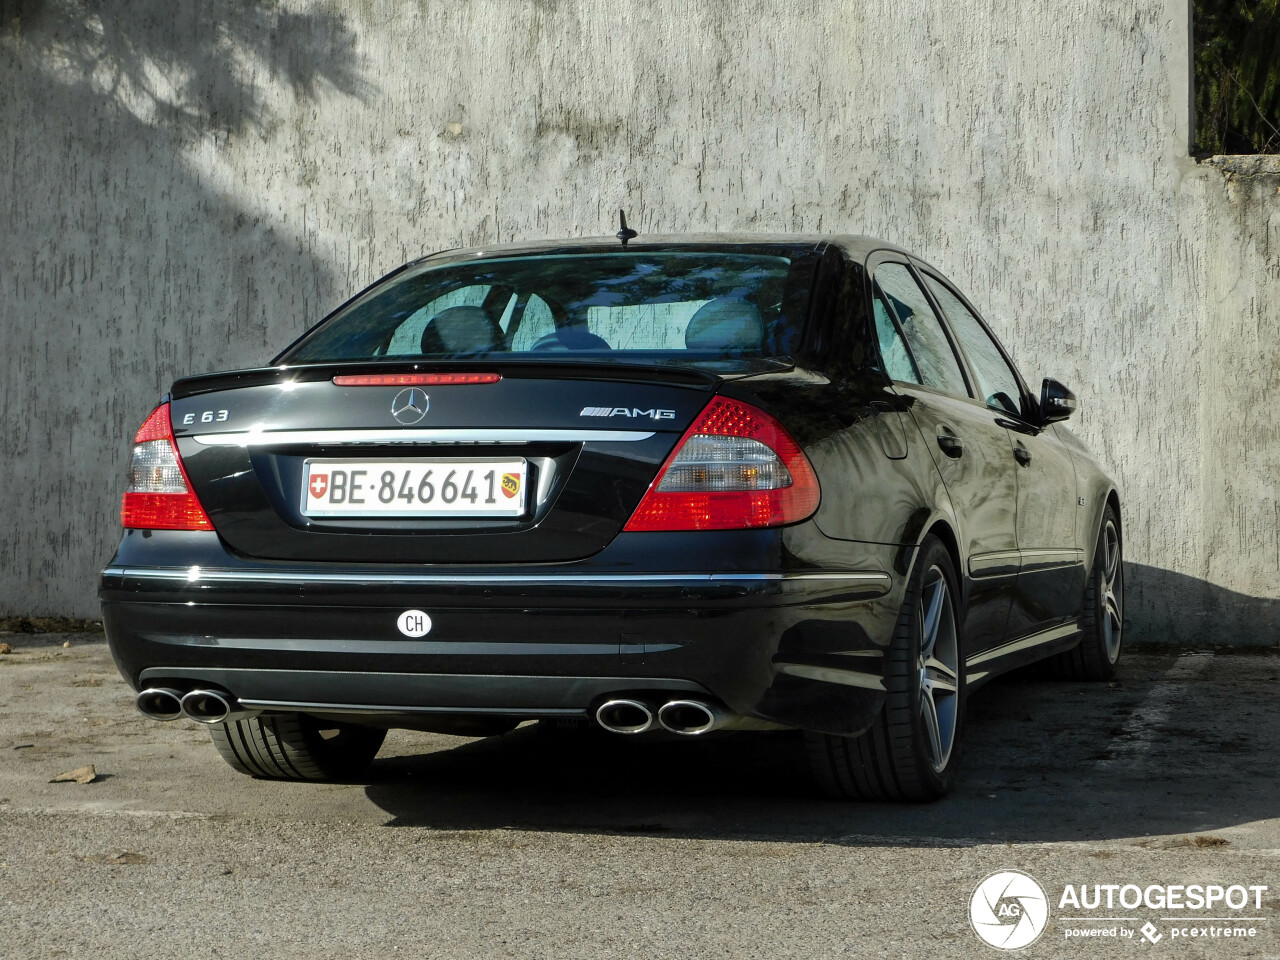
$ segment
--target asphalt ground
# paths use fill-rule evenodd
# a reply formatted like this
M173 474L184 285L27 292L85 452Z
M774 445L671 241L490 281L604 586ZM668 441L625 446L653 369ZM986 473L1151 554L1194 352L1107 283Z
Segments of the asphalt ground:
M359 783L315 785L254 781L227 768L196 723L154 723L137 714L99 635L4 635L14 652L0 657L0 957L379 957L393 955L452 958L951 957L1280 957L1280 652L1130 649L1114 684L1075 684L1018 676L999 681L974 694L958 788L941 803L911 806L840 803L816 795L793 734L744 734L686 741L646 742L541 731L533 725L487 740L393 731L370 773ZM1050 915L1040 939L1014 955L985 945L970 926L970 900L980 880L1007 868L1026 872L1044 889ZM1066 885L1267 886L1246 909L1061 908ZM48 781L86 763L99 772L92 784ZM1253 936L1223 938L1222 928L1255 930ZM1155 944L1139 931L1150 920Z

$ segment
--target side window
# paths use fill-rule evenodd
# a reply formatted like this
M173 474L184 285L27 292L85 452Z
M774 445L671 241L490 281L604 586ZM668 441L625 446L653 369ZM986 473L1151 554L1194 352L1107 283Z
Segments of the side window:
M902 264L886 263L876 269L875 282L887 297L889 306L895 314L917 366L920 382L941 391L965 397L969 395L961 368L949 341L923 290L918 285L908 268Z
M926 281L936 297L970 361L977 379L980 397L992 408L1018 415L1022 415L1021 392L1017 377L1005 360L995 342L972 313L952 291L936 279L926 274Z
M884 294L877 284L874 290L874 318L877 337L886 372L891 379L903 382L922 383L918 370L887 306Z

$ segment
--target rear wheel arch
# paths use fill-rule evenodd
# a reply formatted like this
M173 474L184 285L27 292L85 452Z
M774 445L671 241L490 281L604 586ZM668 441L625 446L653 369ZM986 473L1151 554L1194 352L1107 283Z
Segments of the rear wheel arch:
M920 552L920 546L928 536L933 535L944 545L951 559L957 580L962 609L967 605L968 595L966 569L961 557L957 535L946 519L938 518L925 530L918 543L915 552L917 559ZM911 569L914 569L914 557Z
M1121 655L1124 623L1123 612L1123 540L1118 498L1113 491L1103 502L1093 548L1089 551L1089 562L1079 621L1079 641L1071 648L1047 660L1050 674L1072 680L1104 681L1112 678ZM1107 530L1114 527L1114 540Z
M1123 548L1124 541L1123 516L1118 491L1113 487L1108 487L1105 495L1096 498L1097 507L1095 513L1090 517L1088 530L1084 543L1080 545L1084 552L1085 565L1089 575L1092 575L1096 546L1101 535L1108 508L1113 511L1117 522L1119 539Z
M1120 527L1119 532L1123 542L1123 513L1118 492L1113 488L1107 495L1106 502L1113 510ZM1099 526L1102 523L1100 519Z
M948 550L955 568L958 577L963 580L963 567L960 556L958 542L954 532L945 520L938 520L926 532L926 536L932 535L938 538Z
M839 736L806 731L805 740L811 769L822 790L835 797L879 801L928 801L947 793L955 774L963 725L965 688L958 605L947 600L952 583L959 584L951 549L932 526L916 553L890 643L884 655L886 696L882 708L870 727L858 736Z
M899 572L905 585L914 573L922 551L922 547L928 537L932 536L939 540L946 550L952 563L957 582L960 619L963 623L963 611L967 609L969 581L966 572L967 568L962 559L959 546L959 541L954 528L946 516L935 516L931 522L924 526L914 544L904 546L901 555ZM960 640L964 643L963 632Z

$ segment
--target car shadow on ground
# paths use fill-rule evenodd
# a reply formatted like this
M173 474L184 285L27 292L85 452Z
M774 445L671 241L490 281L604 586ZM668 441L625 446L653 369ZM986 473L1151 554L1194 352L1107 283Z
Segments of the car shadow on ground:
M707 838L934 846L1106 839L1206 832L1280 815L1273 791L1280 769L1271 746L1280 730L1274 684L1280 676L1280 656L1265 651L1232 654L1162 650L1129 657L1114 684L1052 683L1024 673L994 682L972 698L961 775L952 795L936 803L916 805L849 803L821 798L806 770L802 737L793 733L742 733L694 740L636 741L603 734L551 734L528 725L500 738L446 741L460 745L417 755L393 756L375 762L367 797L391 816L389 824L461 830L506 828L574 832L642 833Z

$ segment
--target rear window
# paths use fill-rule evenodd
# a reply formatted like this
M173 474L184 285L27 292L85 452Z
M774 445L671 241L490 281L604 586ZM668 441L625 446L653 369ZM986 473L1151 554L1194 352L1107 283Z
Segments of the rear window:
M517 257L420 267L383 283L311 331L276 361L282 363L413 359L446 360L492 357L546 359L613 359L635 362L790 355L796 348L807 313L813 259L761 254L621 252Z

